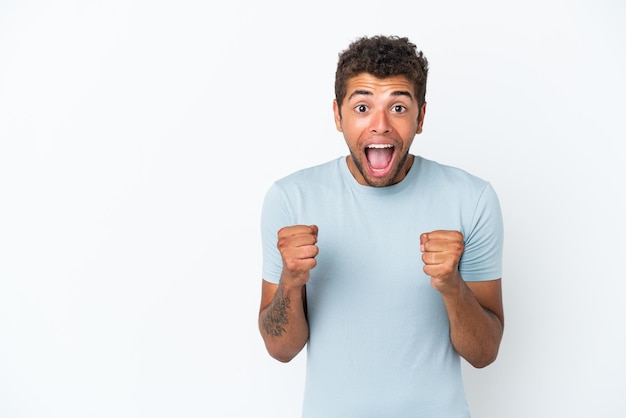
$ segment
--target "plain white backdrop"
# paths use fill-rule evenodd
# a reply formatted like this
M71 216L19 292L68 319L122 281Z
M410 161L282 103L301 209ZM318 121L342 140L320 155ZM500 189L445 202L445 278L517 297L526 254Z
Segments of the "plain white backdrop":
M626 289L623 262L626 251L625 188L626 6L618 0L531 0L522 2L406 1L291 2L242 0L233 2L118 0L110 1L4 1L0 3L0 418L298 417L302 395L305 354L284 365L267 356L256 326L261 281L260 206L270 182L294 170L344 155L347 149L332 120L334 70L338 53L360 35L391 34L407 36L423 50L431 63L424 131L414 142L412 152L465 169L492 182L500 197L505 221L504 297L507 328L498 361L484 370L464 369L468 398L476 418L580 417L615 418L626 416Z

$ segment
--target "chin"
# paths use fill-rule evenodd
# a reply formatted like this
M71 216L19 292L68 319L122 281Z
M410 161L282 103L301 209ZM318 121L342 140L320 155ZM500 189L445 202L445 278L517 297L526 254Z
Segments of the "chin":
M385 176L381 177L369 175L365 178L366 183L370 186L375 187L385 187L393 185L397 183L397 181L395 181L395 176Z

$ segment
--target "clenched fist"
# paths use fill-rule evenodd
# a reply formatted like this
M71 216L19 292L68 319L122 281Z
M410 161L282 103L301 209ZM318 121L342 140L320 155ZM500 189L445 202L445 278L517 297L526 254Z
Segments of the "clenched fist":
M429 233L424 233L420 235L420 248L424 265L423 272L430 276L432 286L438 291L443 292L458 285L462 279L458 269L460 259L464 251L464 239L463 234L458 231L437 230Z
M316 266L316 262L315 258L319 251L317 244L318 227L315 225L296 225L282 228L278 233L278 241L277 245L282 257L283 269L281 279L285 284L300 286L306 284L310 277L310 270Z

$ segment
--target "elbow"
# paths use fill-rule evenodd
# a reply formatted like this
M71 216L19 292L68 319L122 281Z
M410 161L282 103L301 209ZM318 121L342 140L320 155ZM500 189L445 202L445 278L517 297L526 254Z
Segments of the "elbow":
M271 357L282 363L288 363L297 356L307 343L308 339L308 328L306 328L306 333L300 332L296 329L288 332L282 327L277 331L264 326L261 319L259 323L261 335L263 339L266 350Z
M276 360L282 363L288 363L296 356L290 355L288 355L284 353L271 353L270 351L270 356Z
M302 344L299 344L293 341L286 341L282 338L276 338L264 335L264 343L267 353L274 359L282 363L288 363L298 355L306 343Z
M494 358L489 358L483 359L476 361L469 361L472 366L477 369L481 369L486 367L490 365L495 361L496 357L492 357Z
M494 363L497 358L498 354L498 346L493 349L484 351L479 355L472 358L465 358L473 367L477 369L481 369L486 367Z
M274 359L282 363L288 363L295 358L299 351L294 352L280 347L271 347L266 344L266 348L270 356Z
M464 357L474 368L479 369L485 368L495 362L498 356L503 334L502 326L501 325L497 333L497 334L483 340L482 344L475 346L475 350L472 355L468 353L468 357Z

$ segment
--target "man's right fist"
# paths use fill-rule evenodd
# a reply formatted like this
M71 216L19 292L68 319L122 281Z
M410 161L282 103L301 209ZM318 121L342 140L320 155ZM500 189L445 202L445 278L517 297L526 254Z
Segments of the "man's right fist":
M316 262L315 258L319 251L317 244L318 227L315 225L297 225L281 228L278 232L278 241L277 246L281 254L283 265L282 281L294 285L304 285L310 278L310 270L316 266Z

